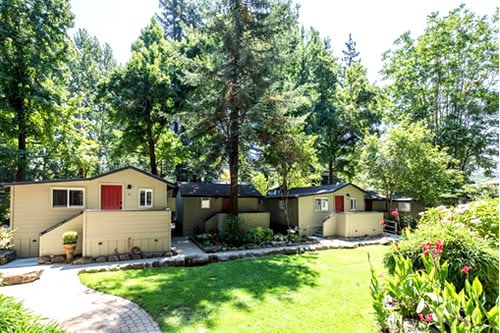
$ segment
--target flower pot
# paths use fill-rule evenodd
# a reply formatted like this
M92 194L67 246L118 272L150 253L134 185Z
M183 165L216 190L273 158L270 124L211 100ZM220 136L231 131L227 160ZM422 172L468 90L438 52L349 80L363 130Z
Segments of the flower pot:
M65 251L66 257L66 262L71 262L73 258L73 255L76 249L76 245L78 244L64 244L63 246Z

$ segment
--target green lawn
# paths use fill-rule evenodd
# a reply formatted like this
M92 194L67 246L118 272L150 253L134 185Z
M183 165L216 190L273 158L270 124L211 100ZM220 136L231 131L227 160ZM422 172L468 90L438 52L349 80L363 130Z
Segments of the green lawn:
M373 315L369 290L370 272L367 256L368 251L378 272L383 272L382 256L389 248L378 245L353 249L340 249L315 252L292 256L275 256L211 264L206 266L185 268L163 268L84 274L80 275L82 282L92 288L127 298L137 303L151 315L165 332L198 332L204 328L211 332L376 332L376 326Z

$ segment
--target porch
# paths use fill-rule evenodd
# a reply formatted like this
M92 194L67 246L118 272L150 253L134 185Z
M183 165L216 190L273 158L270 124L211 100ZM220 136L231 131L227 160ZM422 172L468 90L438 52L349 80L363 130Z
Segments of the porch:
M360 211L358 212L344 212L331 214L322 224L323 230L323 238L331 237L352 238L377 236L383 234L383 226L380 225L380 222L383 218L383 212L372 212Z

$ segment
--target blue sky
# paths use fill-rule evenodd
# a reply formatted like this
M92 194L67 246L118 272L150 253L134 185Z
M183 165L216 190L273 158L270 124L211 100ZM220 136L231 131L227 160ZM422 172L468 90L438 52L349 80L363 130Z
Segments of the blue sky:
M301 7L299 14L301 23L306 27L313 27L320 32L321 36L330 38L334 55L340 57L350 32L357 45L362 63L367 68L370 81L381 81L378 73L382 67L381 57L383 52L391 48L394 40L406 31L411 31L414 37L420 35L425 28L427 15L436 11L444 15L464 2L467 8L482 16L487 15L491 17L497 5L496 0L420 0L416 1L408 0L351 0L347 1L331 0L297 0ZM142 28L149 24L151 18L158 9L158 0L70 0L73 13L75 14L75 28L85 28L90 34L95 36L103 43L108 43L112 48L116 59L122 64L126 63L130 55L130 46L138 37Z

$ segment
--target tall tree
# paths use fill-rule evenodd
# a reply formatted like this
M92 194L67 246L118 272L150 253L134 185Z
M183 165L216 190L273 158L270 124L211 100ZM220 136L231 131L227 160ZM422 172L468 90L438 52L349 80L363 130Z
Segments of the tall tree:
M392 199L396 193L407 195L426 204L434 204L439 202L440 195L448 192L454 183L460 183L460 173L447 169L447 165L451 160L450 156L432 144L432 132L421 122L415 122L404 120L393 127L381 138L375 135L365 137L361 162L362 168L366 172L371 185L377 190L383 191L387 197L388 209L392 204Z
M45 135L53 135L50 127L57 123L57 107L62 94L63 65L67 60L69 40L66 30L72 26L73 17L70 11L69 0L10 0L0 2L0 43L2 50L0 58L0 98L0 123L2 135L9 138L15 137L17 141L17 164L16 181L26 180L28 161L29 138L41 138Z
M393 117L409 114L412 120L423 120L434 135L434 144L447 150L455 159L448 167L463 170L467 176L479 169L490 173L496 164L494 156L498 156L498 72L499 68L498 51L498 15L492 23L485 17L479 17L462 5L442 18L437 12L428 16L426 29L422 35L415 39L408 32L396 39L394 49L387 51L384 56L385 63L383 71L385 78L391 82L390 91L394 106Z
M163 32L157 20L153 18L150 25L142 30L140 37L133 45L131 58L124 68L119 69L112 75L108 86L115 109L114 117L123 127L123 133L121 139L121 146L125 153L135 152L139 148L139 155L148 156L150 172L155 175L159 175L158 158L169 158L175 162L178 143L173 133L168 127L172 122L173 115L177 112L174 101L176 96L171 86L170 70L176 60L175 53L165 39Z
M165 34L165 38L171 38L174 40L179 41L186 36L185 29L187 27L197 28L201 25L200 1L186 0L159 0L160 14L156 14L156 17L162 26Z
M280 33L291 29L291 24L295 22L295 17L291 12L289 3L254 0L247 1L235 0L226 0L221 2L220 11L208 25L204 36L205 54L200 57L203 74L198 78L201 93L197 95L196 101L201 107L195 116L199 119L199 128L205 133L204 137L219 147L219 152L228 157L230 176L231 200L230 215L238 215L238 186L240 159L248 147L248 141L254 134L256 124L252 122L252 108L257 105L273 82L274 67L282 63L281 55L277 46Z
M347 68L351 67L351 65L358 63L362 62L361 61L361 60L357 58L359 57L359 53L356 49L356 43L352 38L351 33L349 33L349 37L347 42L345 44L346 49L341 51L343 55L342 60L342 67L343 77L345 74L345 72Z

